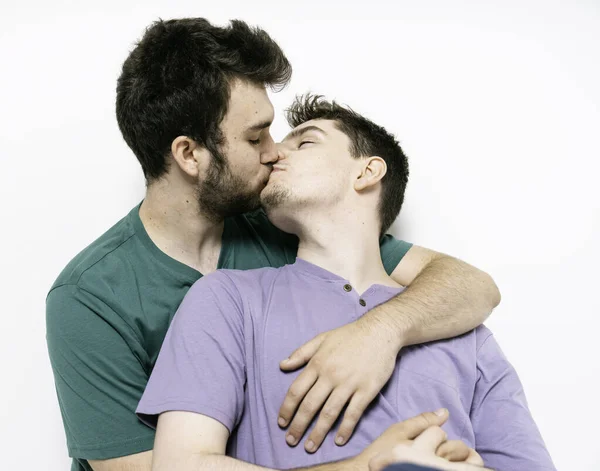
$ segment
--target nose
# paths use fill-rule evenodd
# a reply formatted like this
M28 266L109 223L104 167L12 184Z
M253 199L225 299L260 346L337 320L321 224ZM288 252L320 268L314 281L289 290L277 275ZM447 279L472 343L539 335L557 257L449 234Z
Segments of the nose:
M265 165L269 164L273 164L279 160L279 156L278 149L272 138L269 137L267 144L266 142L266 147L261 154L261 163Z

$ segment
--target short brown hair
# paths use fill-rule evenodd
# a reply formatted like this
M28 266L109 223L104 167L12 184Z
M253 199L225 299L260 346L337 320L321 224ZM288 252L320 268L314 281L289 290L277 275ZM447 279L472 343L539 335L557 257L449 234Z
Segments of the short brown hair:
M321 119L334 121L339 130L348 136L351 142L350 151L352 157L357 158L375 156L381 157L387 164L387 172L381 181L381 195L379 205L380 221L381 225L380 230L381 234L385 233L397 217L403 204L405 191L409 175L408 160L395 137L384 129L351 109L340 105L334 101L329 102L320 95L307 94L302 96L297 96L294 102L286 111L286 117L289 125L293 128L311 120Z

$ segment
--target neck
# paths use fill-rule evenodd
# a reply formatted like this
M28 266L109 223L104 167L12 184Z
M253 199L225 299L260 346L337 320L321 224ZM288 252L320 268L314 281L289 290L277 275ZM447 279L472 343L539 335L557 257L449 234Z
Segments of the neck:
M195 193L193 188L176 188L176 184L171 186L166 178L153 183L148 187L144 201L141 206L139 214L142 222L148 234L154 243L164 252L171 257L205 274L216 269L221 246L221 239L224 225L223 220L215 220L202 215Z
M296 219L298 230L299 241L298 257L319 266L348 280L361 293L368 289L372 284L380 284L399 287L387 274L382 262L380 252L378 224L376 218L368 220L353 212L343 214L321 214L314 211L305 215L305 221Z

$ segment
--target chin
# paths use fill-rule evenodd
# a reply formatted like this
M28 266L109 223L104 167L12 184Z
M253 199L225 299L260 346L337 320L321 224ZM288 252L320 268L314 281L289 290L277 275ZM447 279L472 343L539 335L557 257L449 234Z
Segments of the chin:
M260 199L262 204L264 208L274 208L279 207L289 200L291 196L291 192L286 188L281 185L274 183L270 182L263 190L260 195Z

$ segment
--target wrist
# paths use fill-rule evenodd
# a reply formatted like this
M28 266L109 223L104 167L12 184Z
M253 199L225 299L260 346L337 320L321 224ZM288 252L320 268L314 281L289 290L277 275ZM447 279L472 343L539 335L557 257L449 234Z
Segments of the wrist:
M388 345L399 353L402 348L407 345L409 327L406 322L396 322L390 319L387 319L385 315L381 316L377 311L377 307L356 321L360 328L375 338L378 343L382 343Z
M363 456L365 452L363 452L351 458L344 460L344 465L343 469L350 471L368 471L369 467L369 463L367 459Z

